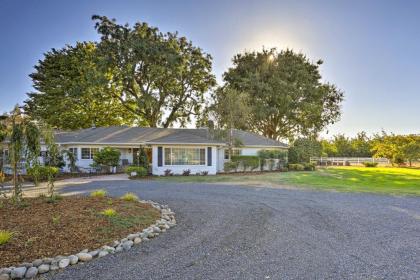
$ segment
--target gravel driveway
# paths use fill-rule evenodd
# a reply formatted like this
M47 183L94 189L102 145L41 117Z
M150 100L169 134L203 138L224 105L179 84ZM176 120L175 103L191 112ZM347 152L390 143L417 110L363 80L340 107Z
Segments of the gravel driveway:
M121 195L128 191L137 193L141 197L169 205L176 213L178 225L161 236L128 251L69 268L55 275L48 275L52 279L260 279L420 279L420 198L396 197L375 195L245 187L208 184L179 184L157 181L129 181L117 180L91 182L65 187L61 191L78 192L89 191L96 188L105 188L113 195Z

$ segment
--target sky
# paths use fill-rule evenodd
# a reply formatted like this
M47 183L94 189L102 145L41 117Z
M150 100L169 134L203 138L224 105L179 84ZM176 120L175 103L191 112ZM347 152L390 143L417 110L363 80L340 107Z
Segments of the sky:
M213 70L220 84L222 75L231 65L232 56L240 52L275 47L279 49L290 48L305 54L313 61L322 60L321 73L324 81L336 84L345 94L340 121L328 127L323 133L325 138L341 132L351 137L362 130L370 134L383 130L401 134L420 133L420 1L375 1L371 0L357 1L253 1L249 0L167 1L97 1L93 0L49 1L0 0L0 24L2 28L0 46L0 113L10 111L16 103L21 104L26 98L26 93L33 90L28 75L33 72L34 66L50 48L60 48L68 44L72 45L79 41L92 41L99 40L91 19L92 14L104 15L130 25L138 21L145 21L163 31L177 31L213 57Z

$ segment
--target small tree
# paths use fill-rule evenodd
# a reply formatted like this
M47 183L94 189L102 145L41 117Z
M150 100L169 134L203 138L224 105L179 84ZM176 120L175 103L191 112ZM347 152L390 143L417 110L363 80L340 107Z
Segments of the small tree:
M69 163L68 162L68 167L70 170L70 172L76 172L77 168L76 163L76 158L74 154L68 150L64 150L63 153L66 157Z
M147 155L143 146L140 146L138 154L138 166L144 167L147 171L149 167L149 163Z
M112 167L115 167L119 165L120 158L121 154L120 151L114 148L110 147L105 147L94 155L94 159L93 159L95 164L109 167L111 171Z
M310 161L310 157L316 156L320 156L321 154L321 149L322 149L321 145L318 141L314 139L304 138L299 138L294 141L292 146L289 148L288 157L288 162L291 163L307 163Z

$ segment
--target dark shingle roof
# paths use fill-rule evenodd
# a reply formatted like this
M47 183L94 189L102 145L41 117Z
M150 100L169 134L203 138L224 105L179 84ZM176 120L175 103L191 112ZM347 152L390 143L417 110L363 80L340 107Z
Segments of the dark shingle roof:
M81 143L104 144L165 144L163 143L172 144L178 143L187 144L227 144L222 140L215 139L209 135L208 129L202 128L197 129L171 128L148 128L138 127L116 126L103 127L83 129L69 132L59 131L55 133L57 143ZM286 144L252 133L239 130L234 130L234 137L239 138L244 146L262 146L287 147Z

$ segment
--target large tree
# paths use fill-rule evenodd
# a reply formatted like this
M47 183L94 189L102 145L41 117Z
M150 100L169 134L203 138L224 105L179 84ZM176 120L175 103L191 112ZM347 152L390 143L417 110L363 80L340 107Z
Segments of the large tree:
M199 48L194 45L184 37L179 37L177 33L163 33L154 27L150 27L147 23L139 22L132 27L118 24L114 21L102 16L92 16L96 23L96 28L101 37L99 48L102 59L102 70L113 74L108 76L108 85L118 90L113 91L114 98L118 99L127 111L137 116L142 121L141 125L155 127L160 126L169 127L177 123L182 126L191 121L191 117L199 115L204 103L204 95L215 83L215 78L211 72L212 64L210 55L205 53Z
M96 44L91 42L76 43L76 46L67 46L59 50L53 49L45 54L44 58L35 67L35 72L30 75L33 81L33 86L37 92L28 93L29 99L25 101L25 112L34 118L42 120L46 123L56 128L69 129L87 128L93 125L100 126L129 124L133 122L134 117L130 112L126 112L120 102L112 98L112 88L107 87L106 80L107 73L100 70L97 64L99 60Z
M329 124L333 123L340 117L340 104L343 99L343 93L333 84L322 82L319 67L323 62L312 63L305 55L290 50L278 51L274 49L269 50L265 49L261 52L247 52L236 55L233 59L233 65L224 75L224 80L228 86L249 94L253 109L248 118L248 129L273 139L292 138L299 136L314 136Z
M132 27L121 25L106 17L94 16L95 27L102 39L96 43L88 42L78 43L74 46L67 46L59 50L53 49L35 66L35 71L31 76L36 91L29 94L29 98L26 102L25 111L34 118L43 120L52 127L70 129L124 124L156 127L160 126L169 127L178 124L183 126L192 120L193 116L199 115L204 104L204 95L215 83L215 78L211 72L212 64L211 57L184 37L179 37L177 33L163 33L143 22L138 22Z

